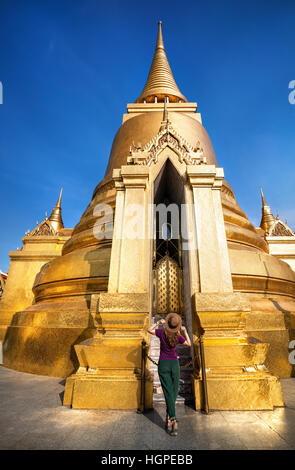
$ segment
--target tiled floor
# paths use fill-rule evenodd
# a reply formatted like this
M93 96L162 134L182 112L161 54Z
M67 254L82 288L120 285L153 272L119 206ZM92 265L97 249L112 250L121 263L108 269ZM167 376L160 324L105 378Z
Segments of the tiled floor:
M164 405L157 405L154 410L142 415L130 411L126 412L87 410L75 410L61 405L61 395L64 390L64 381L60 379L21 373L0 367L0 449L73 449L120 450L125 449L160 450L177 449L181 450L202 449L295 449L295 378L281 380L287 407L278 408L273 411L244 411L240 412L224 411L211 412L208 416L183 405L177 405L177 412L180 423L180 431L177 437L168 436L163 427L164 423L165 409Z

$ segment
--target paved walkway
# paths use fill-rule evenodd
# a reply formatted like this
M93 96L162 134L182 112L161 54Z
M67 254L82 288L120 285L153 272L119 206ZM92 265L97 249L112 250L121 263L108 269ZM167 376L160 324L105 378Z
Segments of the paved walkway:
M88 410L75 410L61 405L61 399L64 389L64 380L16 372L0 366L0 449L62 449L127 450L152 450L233 449L295 449L295 378L282 380L286 404L286 408L278 408L273 411L250 411L242 412L220 411L205 415L183 405L177 405L177 411L180 422L180 434L176 437L168 436L163 427L164 423L165 409L164 405L157 405L155 409L142 416L130 411L124 412Z

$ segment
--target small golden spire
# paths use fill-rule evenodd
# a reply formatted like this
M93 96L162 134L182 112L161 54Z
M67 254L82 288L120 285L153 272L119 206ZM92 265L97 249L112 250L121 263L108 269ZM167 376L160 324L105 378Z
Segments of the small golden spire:
M174 102L187 102L187 100L181 93L174 79L166 54L163 41L162 32L162 22L158 21L158 34L156 48L147 81L143 90L136 102L155 102L153 101L164 102L168 96L169 101Z
M271 211L270 206L267 205L264 196L262 189L263 188L260 188L262 200L262 217L261 219L260 226L266 233L267 235L269 232L271 227L275 221L275 219Z
M164 121L168 121L168 114L167 103L167 99L165 99L164 104L163 120Z
M163 117L160 128L160 131L164 130L169 128L169 121L167 105L167 100L165 100L164 103Z
M61 205L61 200L63 189L62 187L60 193L60 194L56 205L53 210L49 218L49 222L50 221L53 228L56 232L60 231L64 226L61 213L62 212Z

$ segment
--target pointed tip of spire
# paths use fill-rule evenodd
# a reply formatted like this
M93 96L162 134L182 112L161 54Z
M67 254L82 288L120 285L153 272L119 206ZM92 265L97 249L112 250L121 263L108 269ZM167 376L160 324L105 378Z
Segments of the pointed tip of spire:
M263 192L262 187L260 187L260 191L262 200L263 207L264 205L265 207L266 203Z
M136 102L163 102L167 96L171 102L187 102L187 99L183 96L178 87L173 76L165 51L162 32L162 21L158 21L158 33L156 47L151 67L149 73L147 81L141 95L137 98Z
M163 38L162 33L162 21L159 21L158 24L158 34L156 46L156 49L160 48L165 49L164 46Z
M63 186L60 191L60 193L57 204L57 207L61 207L61 201L63 190Z

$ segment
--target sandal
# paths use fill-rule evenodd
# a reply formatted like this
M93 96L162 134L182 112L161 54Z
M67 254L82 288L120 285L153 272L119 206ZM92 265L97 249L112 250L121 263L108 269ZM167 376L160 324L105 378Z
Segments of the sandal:
M172 421L170 419L168 413L166 416L166 422L165 427L168 433L170 434L172 431Z
M171 420L172 424L172 429L170 433L171 436L177 436L178 434L178 424L176 419L173 419Z

